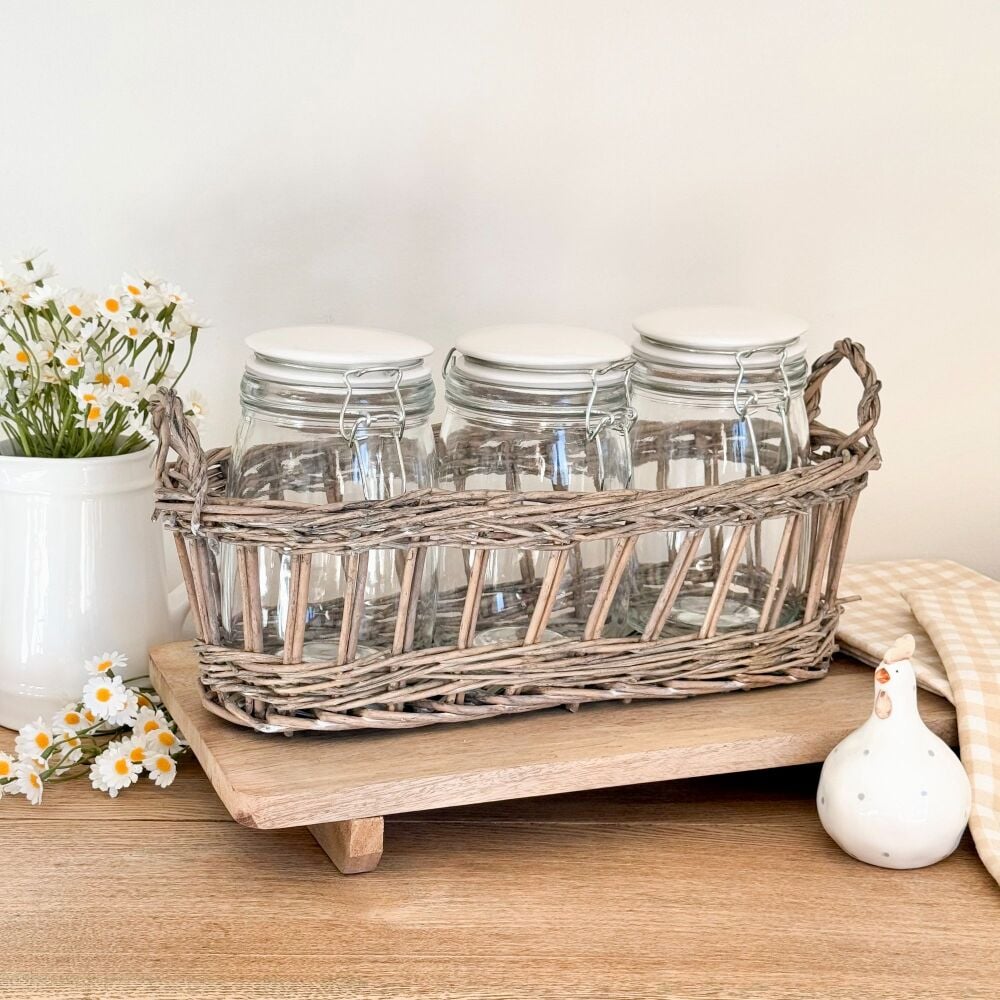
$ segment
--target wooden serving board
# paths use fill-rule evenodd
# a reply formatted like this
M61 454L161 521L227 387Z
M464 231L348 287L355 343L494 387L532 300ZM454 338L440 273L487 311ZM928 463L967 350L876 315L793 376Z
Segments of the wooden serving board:
M782 687L684 700L584 705L576 712L557 709L473 723L404 731L336 734L264 735L226 723L202 707L196 655L189 642L160 646L152 650L150 676L224 804L238 822L256 828L308 827L342 873L373 870L382 855L382 816L412 811L822 761L836 743L865 720L871 709L872 671L840 658L825 679ZM942 699L921 690L918 703L926 725L951 744L958 740L954 710Z

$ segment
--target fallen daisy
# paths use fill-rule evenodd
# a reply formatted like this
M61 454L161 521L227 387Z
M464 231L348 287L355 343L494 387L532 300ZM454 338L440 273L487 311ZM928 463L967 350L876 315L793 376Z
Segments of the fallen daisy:
M0 752L0 795L23 794L31 804L40 804L46 786L86 775L94 788L113 798L145 776L160 788L170 786L176 775L176 760L188 747L152 689L128 686L114 671L126 669L127 659L116 651L93 657L84 664L88 676L80 702L67 704L46 724L42 717L22 727L15 741L14 754Z

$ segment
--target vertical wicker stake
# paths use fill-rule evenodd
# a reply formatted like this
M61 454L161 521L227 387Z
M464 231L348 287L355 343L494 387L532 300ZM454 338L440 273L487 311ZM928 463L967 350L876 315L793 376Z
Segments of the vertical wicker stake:
M705 529L690 531L678 550L653 608L641 639L647 642L658 638L666 624L675 602L682 588L684 580L694 560L705 533Z
M367 579L368 555L367 551L351 553L347 561L348 565L345 596L338 651L338 665L343 665L352 661L356 654L364 606L364 593Z
M289 601L285 624L285 639L282 658L284 664L296 664L301 662L309 607L308 597L311 557L310 553L291 555L291 569L289 587Z
M244 649L253 652L263 652L263 618L261 601L258 547L241 545L237 548L238 574L242 598L244 641Z
M813 551L809 581L807 592L804 616L806 622L813 620L819 609L827 565L838 520L835 516L833 505L824 505L820 512Z
M617 538L613 552L599 586L595 600L585 627L583 639L588 640L597 639L601 637L613 600L634 551L639 536L632 536Z
M699 635L700 639L715 637L718 624L734 575L747 543L751 530L751 524L742 524L735 528L726 550Z
M832 605L836 601L840 578L846 556L850 530L860 494L854 493L840 505L837 529L831 555L826 591L826 600L828 605Z
M552 612L569 555L569 550L565 548L551 552L524 640L524 645L532 645L538 642L546 627Z
M801 533L802 515L790 515L786 519L757 628L759 634L775 627L772 621L776 622L779 618L791 582L795 575L799 554L799 541Z
M180 569L187 593L198 638L204 642L208 642L209 630L203 602L193 573L186 543L182 534L178 531L172 531L179 562Z
M458 632L457 647L464 650L472 644L474 638L483 588L487 556L490 554L488 549L477 549L473 556L469 582ZM464 693L447 696L447 700L459 704L464 703Z
M213 572L213 558L204 537L198 536L193 541L194 556L193 575L196 593L203 610L205 634L205 641L219 645L221 638L218 574Z

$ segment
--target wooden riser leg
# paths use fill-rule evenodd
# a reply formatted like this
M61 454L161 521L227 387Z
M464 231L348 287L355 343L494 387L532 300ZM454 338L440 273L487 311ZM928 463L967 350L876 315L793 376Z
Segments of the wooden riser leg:
M374 870L380 861L383 850L384 821L382 817L367 818L339 821L307 826L310 832L342 874L362 873Z

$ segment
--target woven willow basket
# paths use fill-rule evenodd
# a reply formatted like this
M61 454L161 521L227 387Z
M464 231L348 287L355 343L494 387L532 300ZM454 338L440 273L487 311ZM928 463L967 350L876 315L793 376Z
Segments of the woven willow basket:
M231 722L268 732L405 729L606 700L671 699L792 683L822 677L829 667L838 615L837 588L858 496L881 459L874 432L879 415L879 383L860 346L844 339L814 364L804 396L810 421L811 462L803 468L714 486L662 491L625 490L601 493L421 490L383 501L315 505L279 500L240 500L224 495L228 449L204 452L177 396L162 390L152 414L158 439L156 515L174 538L196 625L205 707ZM486 555L495 548L551 552L541 578L527 582L524 641L472 646L481 602ZM642 635L618 639L601 636L613 598L628 567L638 536L650 532L684 531L684 542L659 583L659 595ZM455 646L413 650L419 579L428 548L453 545L467 550L468 588L440 596L437 615L454 614L458 636ZM763 612L756 626L718 633L719 616L747 545L766 518L785 519L775 565L762 581ZM346 563L347 594L331 617L337 624L336 660L302 662L311 562L314 553L337 553ZM581 590L588 609L583 637L542 640L562 574L579 542L610 539L611 558ZM386 653L355 658L370 550L395 549L400 595L366 611L383 623ZM712 540L711 597L701 630L670 634L670 613L705 534ZM822 383L832 369L846 358L863 383L857 430L844 434L818 422ZM258 569L262 549L289 557L292 593L281 639L263 614ZM225 544L234 545L243 604L238 645L223 642L219 554ZM808 546L808 574L796 619L778 625L802 546ZM728 544L715 544L726 529Z

